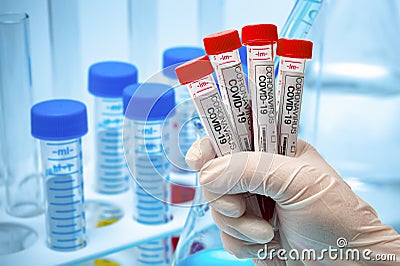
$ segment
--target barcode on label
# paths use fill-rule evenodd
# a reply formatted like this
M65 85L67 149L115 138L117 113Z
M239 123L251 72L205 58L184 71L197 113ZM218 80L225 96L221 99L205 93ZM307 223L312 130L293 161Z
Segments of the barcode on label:
M286 157L287 153L286 153L287 151L287 142L288 138L287 137L283 137L282 147L281 154L281 155L285 155Z
M262 151L265 152L267 151L267 131L266 127L261 127L261 133L260 146L262 147Z

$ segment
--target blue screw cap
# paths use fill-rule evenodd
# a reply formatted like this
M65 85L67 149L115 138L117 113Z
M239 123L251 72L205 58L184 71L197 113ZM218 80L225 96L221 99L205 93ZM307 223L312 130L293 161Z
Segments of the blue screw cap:
M248 66L247 65L247 47L245 46L241 46L243 47L239 48L239 53L242 65Z
M118 98L122 97L122 92L125 87L131 84L137 83L138 77L138 69L134 65L124 62L110 61L101 62L91 65L89 69L88 86L89 92L96 96L101 97Z
M243 71L246 76L246 79L248 74L247 57L247 47L245 46L243 46L237 50L239 50L239 55L241 60Z
M205 55L205 50L198 47L183 46L177 47L170 48L164 51L163 56L163 74L168 77L172 79L178 79L175 72L175 68L181 64L191 60L199 57Z
M55 100L51 100L38 103L31 108L31 134L36 138L44 140L67 140L81 137L86 134L88 130L87 123L87 113L86 106L81 102L73 100L59 99Z
M123 93L123 113L125 114L128 107L130 101L133 95L140 86L142 86L142 84L140 83L135 83L137 84L132 84L124 88Z
M174 114L175 98L174 90L169 86L157 83L144 83L139 86L128 86L124 91L124 112L126 117L132 120L147 121L152 121L163 120L169 116Z

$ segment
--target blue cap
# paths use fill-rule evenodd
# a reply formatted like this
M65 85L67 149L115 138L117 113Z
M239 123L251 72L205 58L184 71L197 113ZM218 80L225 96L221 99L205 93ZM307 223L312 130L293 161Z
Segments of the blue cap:
M67 140L80 137L86 134L88 130L87 123L87 115L86 106L81 102L73 100L59 99L55 100L51 100L38 103L31 108L31 134L36 138L44 140Z
M133 65L125 62L107 61L108 62L101 62L91 65L89 69L88 86L89 92L96 96L101 97L118 98L122 97L122 92L125 87L131 84L137 83L138 77L138 72L137 68Z
M197 47L181 46L183 47L176 47L170 48L164 51L163 56L163 73L168 77L174 79L178 79L175 72L175 68L181 64L191 60L199 57L205 55L204 49Z
M247 59L247 47L245 46L241 46L243 47L239 48L239 53L243 69L243 71L246 76L246 79L248 74Z
M125 115L124 116L132 120L147 121L163 120L174 113L175 99L174 89L167 85L156 83L144 83L136 88L134 87L127 87L124 93L124 100L126 102Z
M135 83L137 84L132 84L124 88L123 93L123 113L125 114L128 106L131 99L131 98L136 91L142 84L140 83Z
M245 46L241 46L243 47L239 48L239 53L242 65L246 65L247 67L247 47Z

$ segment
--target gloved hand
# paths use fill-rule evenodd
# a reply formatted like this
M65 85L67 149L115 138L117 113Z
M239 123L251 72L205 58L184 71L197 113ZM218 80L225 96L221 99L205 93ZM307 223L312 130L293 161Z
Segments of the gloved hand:
M400 261L400 237L393 228L382 224L373 208L357 196L346 183L319 154L312 146L302 140L298 140L298 147L295 158L260 152L242 152L217 158L210 140L206 137L193 144L186 156L186 161L193 170L200 170L199 179L205 197L211 204L213 220L222 231L221 236L225 249L239 258L253 258L256 265L273 265L268 262L281 263L286 256L288 265L375 265L381 263L385 265L397 265ZM279 221L279 231L274 231L268 222L247 212L243 196L246 192L269 196L276 202L276 210ZM368 258L378 259L379 254L396 254L397 262L368 261ZM261 249L266 247L269 254L279 255L278 249L283 248L288 253L264 259L257 259ZM316 260L309 260L306 253L305 259L301 257L303 249L312 249L316 251ZM346 256L345 250L359 250L360 257L359 261L352 260L352 254ZM299 260L290 258L289 253L293 248L299 252ZM343 248L342 253L344 259L340 260L339 248ZM338 250L329 255L329 248ZM335 253L339 258L335 259ZM321 254L324 249L328 250Z

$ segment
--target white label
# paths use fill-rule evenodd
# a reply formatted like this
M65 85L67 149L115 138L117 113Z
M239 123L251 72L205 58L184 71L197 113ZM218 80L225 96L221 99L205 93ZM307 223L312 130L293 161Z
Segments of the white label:
M304 78L303 74L293 75L287 73L283 73L283 80L281 96L281 103L279 112L278 123L279 137L280 135L279 144L279 154L294 157L296 152L297 146L297 139L300 115Z
M294 157L297 149L297 140L302 98L303 87L304 81L305 59L300 59L281 57L280 64L278 88L278 98L277 105L279 106L278 121L277 126L279 139L278 142L278 148L279 154Z
M227 99L226 100L229 107L232 115L232 119L238 135L240 142L240 147L242 151L252 151L252 146L251 135L252 137L251 111L250 102L247 90L241 63L225 68L221 69L225 87Z
M200 79L191 83L187 85L189 92L194 99L210 92L211 91L216 90L216 86L214 82L208 77L202 79Z
M266 45L262 46L247 46L248 62L249 87L252 105L254 150L258 151L274 153L277 151L276 109L274 66L273 57L273 45Z
M218 156L222 156L236 152L240 151L237 141L237 137L232 129L232 126L229 120L225 109L223 105L218 92L215 91L201 97L195 98L196 105L200 116L209 136L215 141L217 148L216 152Z
M285 72L300 73L304 74L304 68L305 66L304 59L285 58L281 60L281 65L280 63L281 70Z
M256 121L253 121L254 125L254 131L257 132L257 139L255 139L259 151L275 153L276 147L276 134L275 101L274 76L274 68L272 61L271 64L261 65L255 65L255 81L256 87L255 96L253 100L254 108L254 112L256 112Z

